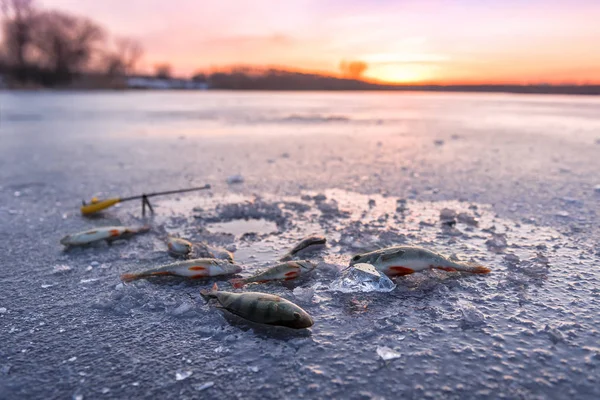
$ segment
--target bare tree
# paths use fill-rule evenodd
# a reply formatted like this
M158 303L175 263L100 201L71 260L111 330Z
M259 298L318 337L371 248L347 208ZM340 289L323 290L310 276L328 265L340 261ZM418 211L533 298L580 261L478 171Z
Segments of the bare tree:
M344 77L352 79L360 79L361 77L368 68L368 64L362 61L342 61L340 64L340 69Z
M157 78L164 79L168 79L171 77L171 73L172 69L171 65L166 63L161 63L163 64L158 64L154 66L155 70L155 75Z
M35 27L36 11L34 7L33 0L0 0L0 4L3 15L2 25L3 35L4 58L7 65L15 70L19 79L24 79L27 72L28 61L27 56L31 46L34 27Z
M117 38L115 41L114 50L108 52L105 56L105 69L107 74L111 76L128 75L135 73L137 63L139 62L143 55L143 48L139 41L129 38Z
M70 79L72 75L83 71L102 42L105 36L104 31L92 21L86 18L73 16L62 12L50 11L39 14L33 40L36 46L38 62L41 67L47 69L53 73L58 81L65 81Z

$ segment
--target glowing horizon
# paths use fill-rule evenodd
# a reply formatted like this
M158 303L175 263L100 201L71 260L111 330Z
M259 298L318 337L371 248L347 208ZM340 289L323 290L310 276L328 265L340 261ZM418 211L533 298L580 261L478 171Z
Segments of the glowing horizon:
M145 49L145 57L138 67L143 72L150 72L154 64L169 63L177 75L189 76L195 72L235 65L279 66L291 70L313 71L338 75L341 61L361 61L369 65L363 75L364 79L399 83L484 84L575 83L600 83L600 53L597 49L600 38L600 0L532 0L526 1L514 0L496 1L458 0L451 3L443 0L401 1L379 0L301 0L281 2L274 0L199 2L191 0L174 0L168 3L157 0L102 1L40 0L40 5L90 17L115 35L133 37L141 41Z

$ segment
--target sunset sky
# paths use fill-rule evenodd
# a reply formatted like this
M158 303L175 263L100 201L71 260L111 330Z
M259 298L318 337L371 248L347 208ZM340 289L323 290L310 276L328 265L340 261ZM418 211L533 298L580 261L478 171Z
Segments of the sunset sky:
M146 52L141 67L149 71L155 63L169 62L177 74L189 75L195 71L235 64L272 65L338 74L341 60L367 62L366 78L395 82L482 83L600 83L600 0L261 0L247 1L225 0L39 0L41 5L88 16L105 26L113 34L138 38L143 44Z

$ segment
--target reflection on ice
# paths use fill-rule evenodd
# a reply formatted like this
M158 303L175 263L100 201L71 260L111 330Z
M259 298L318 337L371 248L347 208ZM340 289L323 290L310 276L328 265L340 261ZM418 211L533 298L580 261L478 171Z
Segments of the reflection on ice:
M330 284L329 289L346 293L363 292L391 292L396 286L389 278L375 269L372 265L368 264L360 263L343 271L340 277Z

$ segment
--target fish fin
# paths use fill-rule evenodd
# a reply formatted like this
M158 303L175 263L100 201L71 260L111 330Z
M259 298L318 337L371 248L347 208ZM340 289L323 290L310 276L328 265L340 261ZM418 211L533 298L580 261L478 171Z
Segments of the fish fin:
M432 266L432 268L445 271L448 272L457 272L457 269L452 267L442 266Z
M137 279L141 278L140 274L132 273L125 273L120 276L120 279L124 282L130 282Z
M119 237L121 234L119 230L117 229L113 229L109 231L110 237Z
M472 273L479 274L486 274L491 272L491 269L483 266L478 263L474 262L458 262L453 266L455 267L457 271Z
M208 303L209 299L217 297L215 295L215 294L218 290L218 286L216 282L215 282L210 290L201 290L200 293L204 300Z
M469 272L480 274L487 274L491 272L491 269L487 267L479 265L473 265L472 268L473 269Z
M278 260L283 262L292 260L292 255L288 253L289 254L284 255Z
M415 272L413 269L407 267L401 266L391 266L387 268L388 273L386 273L386 275L391 276L402 276L411 274Z
M238 278L234 278L236 279L232 279L228 282L230 282L234 288L238 289L243 287L246 283L244 280L245 279Z
M385 252L378 257L380 258L378 258L380 262L385 262L395 258L398 257L402 256L405 252L404 250L394 249Z

